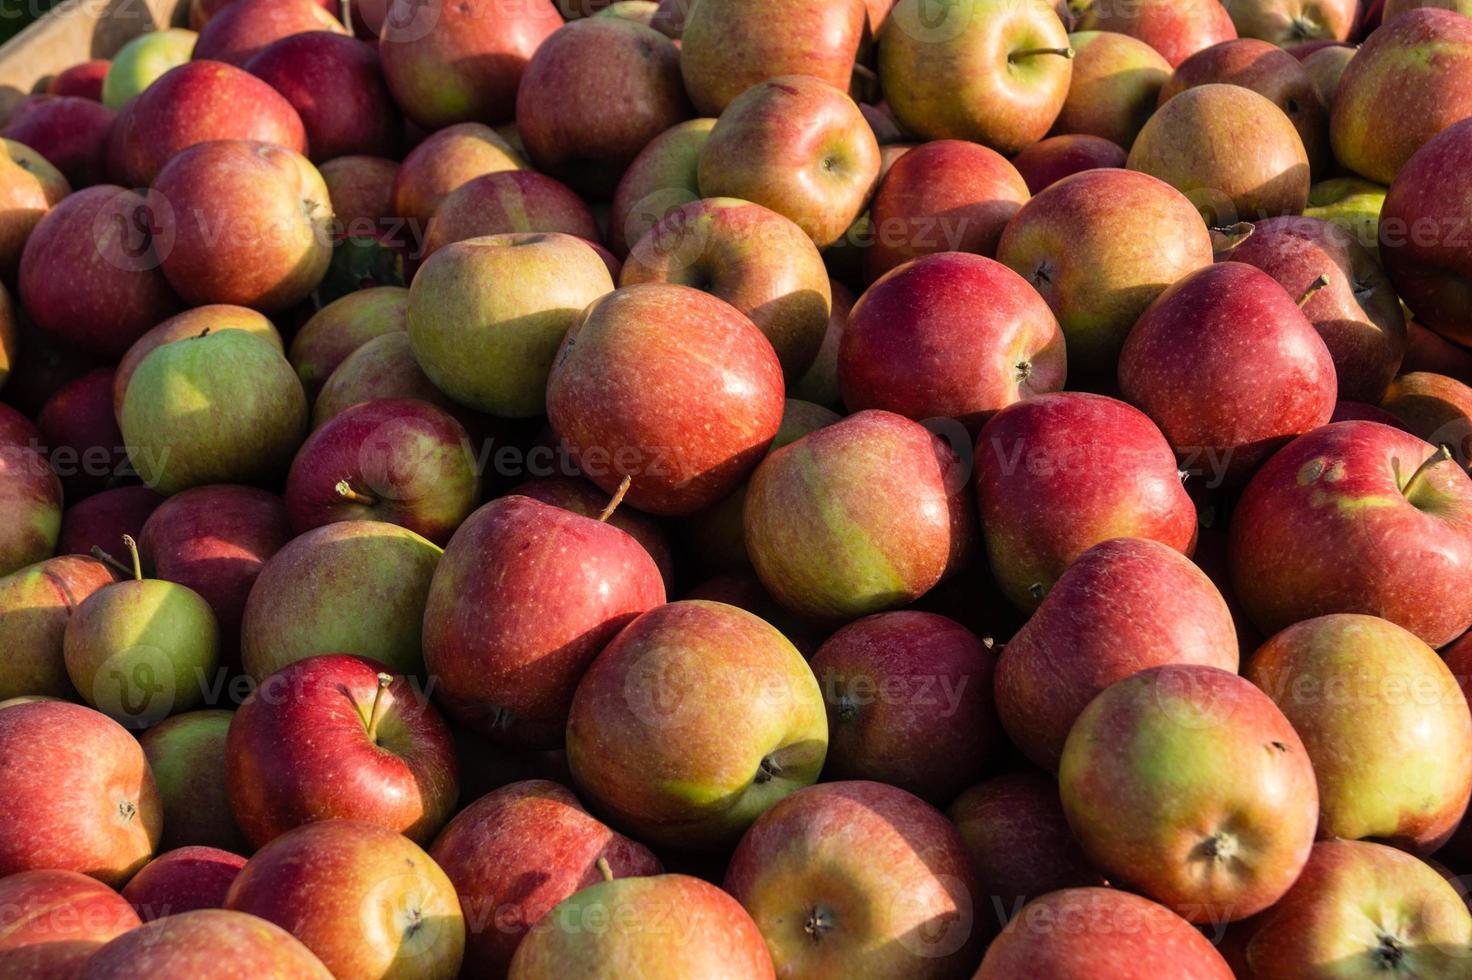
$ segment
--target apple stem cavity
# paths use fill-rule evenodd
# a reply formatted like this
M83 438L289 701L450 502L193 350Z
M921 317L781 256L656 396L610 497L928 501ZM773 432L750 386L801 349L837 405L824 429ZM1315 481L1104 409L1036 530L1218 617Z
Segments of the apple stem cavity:
M1303 294L1298 298L1297 304L1301 310L1312 298L1317 293L1331 282L1330 276L1326 273L1322 273L1312 281Z
M377 673L377 687L370 711L367 726L367 733L371 741L377 744L377 727L380 717L380 712L384 693L391 684L393 680L392 676L386 673Z
M1402 487L1402 495L1410 499L1427 472L1433 467L1452 458L1450 448L1445 444L1441 444L1431 456L1419 465Z
M604 882L610 882L614 880L614 875L610 865L606 857L600 856L596 862L596 867Z
M1075 50L1071 47L1065 48L1032 48L1016 50L1009 53L1008 58L1009 62L1015 63L1026 58L1042 55L1056 55L1070 60L1075 57Z
M139 550L136 542L131 535L123 534L122 539L123 543L129 554L131 561L131 568L129 572L134 580L143 581L143 575Z
M345 478L335 485L335 492L343 499L351 502L370 507L374 506L379 502L373 495L355 490Z
M626 475L623 479L608 503L599 514L597 519L601 522L607 522L620 504L624 498L631 485L631 477Z
M131 576L133 570L106 552L99 546L94 545L91 549L91 556L108 565L125 576Z

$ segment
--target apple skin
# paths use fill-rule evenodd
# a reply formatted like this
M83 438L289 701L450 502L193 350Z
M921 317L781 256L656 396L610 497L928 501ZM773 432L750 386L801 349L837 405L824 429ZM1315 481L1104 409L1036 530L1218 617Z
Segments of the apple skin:
M225 778L232 810L245 837L257 848L301 825L329 819L363 820L421 843L430 841L452 814L457 796L457 765L450 731L418 682L400 674L384 687L378 677L390 668L373 660L342 654L328 654L294 662L263 681L234 714L225 747ZM378 725L368 731L376 700Z
M396 102L410 120L429 132L457 123L475 121L493 125L509 121L513 116L519 84L529 60L545 40L564 23L551 0L527 0L510 6L498 0L468 0L462 3L449 0L393 0L388 5L379 44L386 79Z
M1227 9L1215 0L1142 0L1132 3L1116 3L1109 0L1086 0L1076 12L1076 29L1110 31L1129 35L1145 42L1158 51L1173 68L1198 51L1238 36Z
M0 842L0 876L35 869L77 870L111 886L121 885L154 854L162 830L159 795L141 747L125 729L98 711L62 701L32 701L0 710L0 815L10 830Z
M160 845L161 850L189 849L195 847L241 853L251 849L232 814L225 782L227 734L235 713L227 710L209 709L178 714L143 732L138 738L154 775L162 806L164 830Z
M104 368L88 372L57 390L46 402L36 420L51 466L61 478L65 499L74 503L99 491L128 482L127 456L112 404L115 371ZM119 539L115 538L106 545L115 548Z
M1302 59L1304 68L1308 73L1322 102L1331 111L1336 101L1339 87L1344 72L1358 48L1346 45L1334 45L1314 52Z
M201 909L220 909L225 907L225 899L231 884L247 862L245 857L212 847L189 846L163 852L142 868L122 890L122 895L132 906L144 922Z
M70 96L87 98L97 101L102 101L102 87L105 76L111 64L110 59L94 59L74 64L57 73L46 82L44 89L45 94Z
M216 980L244 980L264 976L287 980L333 980L333 975L290 933L257 917L225 910L206 909L165 917L123 934L95 953L78 976L78 980L124 980L145 975L154 980L189 980L207 975Z
M735 900L713 884L681 873L602 881L580 890L551 909L521 942L507 975L512 980L555 980L575 976L635 976L652 980L683 980L695 977L720 977L729 980L774 980L772 959L754 922ZM609 923L609 928L589 929L585 923L595 921ZM685 930L698 927L698 940Z
M1472 180L1463 169L1472 158L1472 122L1463 122L1449 128L1423 146L1401 169L1383 203L1379 227L1379 253L1393 284L1421 323L1439 335L1458 344L1472 344L1472 316L1467 305L1472 298L1472 264L1462 235L1456 231L1472 200Z
M615 878L658 875L664 870L658 858L644 846L618 833L589 814L569 789L549 780L533 779L513 783L472 802L449 823L436 840L429 854L453 882L467 924L464 972L472 976L504 976L524 935L564 899L603 880L596 863L605 859Z
M1213 227L1304 211L1310 187L1310 160L1293 122L1268 98L1235 84L1211 83L1188 88L1161 106L1142 129L1128 156L1127 167L1162 179L1185 194Z
M474 121L445 127L433 133L406 155L393 182L392 213L410 223L422 235L439 203L453 191L474 178L489 173L527 169L528 165L517 150L489 126Z
M1054 184L1029 201L1008 224L998 245L997 259L1027 279L1051 306L1066 338L1070 373L1074 378L1113 384L1119 351L1136 320L1163 290L1189 273L1212 264L1212 240L1190 200L1161 180L1124 169L1083 172Z
M143 486L125 486L102 491L69 507L64 511L61 530L56 549L58 555L90 555L92 547L101 547L110 551L117 549L124 533L138 539L149 516L165 499L151 489Z
M625 258L630 248L671 211L699 200L698 163L700 152L716 122L715 118L696 118L677 124L652 139L629 165L615 190L608 219L608 244L617 257Z
M120 357L136 339L178 309L178 300L159 268L157 216L152 213L144 197L115 185L100 185L75 192L44 214L26 240L19 264L19 300L30 317L40 328L88 353L111 361ZM88 289L77 289L78 282L89 283Z
M1341 228L1360 244L1374 252L1378 252L1378 231L1379 217L1389 188L1357 177L1340 177L1317 183L1310 188L1309 206L1304 209L1304 216L1326 220Z
M318 395L313 407L313 427L319 429L349 409L366 402L409 399L435 406L447 412L468 429L474 428L471 420L475 415L452 402L425 374L415 358L407 331L396 330L374 338L355 350L335 369Z
M1031 618L1003 649L996 674L996 709L1012 741L1031 760L1044 769L1056 771L1071 727L1090 701L1104 689L1142 669L1168 664L1199 664L1236 673L1239 663L1237 635L1229 607L1209 578L1187 558L1162 543L1140 538L1116 538L1091 547L1070 564Z
M735 606L755 615L777 628L806 657L810 657L830 632L827 624L816 623L790 612L777 603L752 571L743 569L724 573L700 583L687 591L681 598L690 600L701 599Z
M953 418L975 431L1000 408L1035 395L1062 389L1068 371L1064 337L1050 308L1021 276L1000 262L956 250L919 257L888 272L867 290L852 309L839 348L838 375L844 401L849 410L882 409L919 421L940 417ZM974 352L967 358L953 356L962 350Z
M71 700L76 696L65 671L62 646L65 627L76 607L97 591L116 581L113 571L102 562L87 556L61 556L34 564L0 578L0 676L0 700L32 695Z
M182 28L149 31L135 37L117 51L109 62L99 98L109 109L118 110L142 92L165 72L189 61L199 34L195 31Z
M836 242L863 211L876 185L881 168L877 141L858 107L845 92L808 76L790 75L764 81L746 90L723 111L701 149L697 177L702 197L735 197L765 206L795 222L821 248Z
M1357 27L1361 5L1358 0L1228 0L1224 4L1240 37L1260 39L1281 47L1290 47L1317 40L1346 41Z
M329 30L317 29L280 38L257 52L244 63L245 70L267 82L287 99L302 118L311 159L316 163L352 154L396 156L404 123L384 81L376 46ZM278 2L274 0L237 0L233 7ZM322 93L330 91L333 97L323 100ZM312 0L292 0L314 6Z
M1038 396L1000 411L981 432L976 448L976 490L982 531L992 569L1002 593L1018 608L1031 613L1066 569L1080 554L1098 543L1122 535L1157 540L1189 557L1196 541L1197 511L1182 485L1169 444L1148 417L1120 400L1079 392L1062 392Z
M587 518L597 518L610 501L610 497L586 479L576 476L554 474L534 477L512 489L512 494L528 497ZM618 508L608 518L606 522L630 535L649 553L659 570L668 592L675 585L675 561L669 535L662 521L629 508Z
M350 293L321 308L302 327L293 339L287 357L296 371L309 398L315 399L336 367L363 344L386 333L407 330L408 289L396 286L381 286Z
M1052 980L1145 980L1166 975L1179 980L1233 980L1233 971L1208 938L1168 908L1127 892L1101 887L1078 887L1056 891L1026 905L990 947L973 980L1001 980L1028 975L1045 976Z
M1300 437L1269 460L1243 491L1230 520L1230 561L1234 592L1254 623L1267 635L1300 621L1331 613L1361 613L1382 616L1436 648L1453 641L1472 623L1472 479L1452 460L1428 466L1407 498L1401 488L1417 468L1436 454L1436 448L1411 434L1371 421L1339 422ZM1307 539L1328 543L1310 550L1300 546Z
M1339 398L1371 403L1378 402L1399 369L1407 347L1405 319L1393 287L1372 254L1340 228L1319 218L1285 217L1255 223L1252 234L1228 253L1231 261L1250 264L1268 273L1295 299L1305 296L1321 276L1329 276L1329 282L1314 292L1300 307L1326 344L1334 363Z
M822 342L812 364L800 378L789 384L791 397L832 409L840 408L842 399L837 373L837 363L842 334L856 298L852 290L837 280L830 278L829 283L832 300L832 308Z
M1277 449L1292 438L1330 421L1338 391L1335 367L1328 347L1287 291L1265 271L1240 262L1221 262L1187 276L1160 295L1138 320L1121 351L1118 380L1123 397L1140 408L1158 424L1187 471L1199 471L1216 484L1240 484Z
M32 147L63 173L73 188L80 188L105 181L105 144L116 113L93 100L67 96L39 95L30 97L19 106L0 132L6 138Z
M426 260L444 245L473 238L512 233L562 233L596 243L600 237L597 223L585 203L567 186L545 175L532 171L501 171L475 177L448 194L436 209L426 229L421 258Z
M43 453L40 432L19 411L0 403L0 510L11 516L0 531L0 575L8 574L52 556L60 533L63 499L62 485Z
M685 286L650 283L624 288L594 301L574 323L555 358L547 383L546 408L553 431L567 443L581 471L608 494L614 492L626 474L633 480L626 497L628 504L653 514L691 514L713 504L734 490L762 457L779 429L784 402L782 369L770 342L750 320L724 301Z
M1069 43L1076 50L1068 92L1053 128L1055 133L1092 135L1106 139L1127 150L1157 107L1159 92L1169 80L1173 69L1163 56L1147 43L1129 35L1110 31L1082 31L1069 34Z
M1330 977L1374 977L1389 969L1419 976L1457 976L1466 970L1467 945L1472 939L1472 922L1461 894L1430 865L1390 846L1366 841L1319 841L1297 882L1276 906L1252 921L1251 937L1246 941L1245 958L1251 980L1326 980Z
M1472 17L1472 6L1468 5L1467 0L1382 0L1381 22L1386 23L1414 9L1427 8L1436 8L1456 11Z
M320 4L311 0L233 0L202 26L192 52L192 60L210 60L243 67L256 55L276 41L302 33L325 32L346 35L348 30ZM334 91L335 98L342 93Z
M197 337L206 332L215 333L225 330L235 329L254 334L269 342L279 351L284 350L280 335L270 320L261 313L244 307L218 304L197 307L178 313L150 329L129 347L119 362L113 378L112 402L114 414L120 418L128 384L138 366L149 353L167 343Z
M975 962L983 934L974 928L976 877L958 830L937 810L904 790L877 782L856 780L828 783L799 790L773 806L749 828L733 854L722 886L750 912L772 953L774 965L782 976L912 977L937 978L958 976Z
M618 528L530 498L513 495L489 503L470 516L451 540L432 581L425 610L423 643L426 668L439 681L436 695L452 718L496 740L518 746L555 749L561 742L577 682L599 651L633 619L665 601L664 583L656 563L636 540Z
M400 166L398 161L374 156L348 155L325 161L318 168L327 187L337 225L343 237L393 237L401 228L401 223L393 219L392 192Z
M1432 373L1412 372L1399 375L1387 388L1379 406L1393 414L1405 428L1434 446L1447 445L1455 459L1465 467L1472 461L1472 388L1455 379Z
M64 175L40 154L23 144L12 140L0 138L0 275L5 283L14 284L24 246L35 227L45 215L71 193L72 189ZM6 346L14 345L12 339Z
M841 621L910 603L968 560L975 537L975 521L968 505L962 462L950 444L917 423L890 412L868 409L814 432L768 455L752 476L747 493L744 522L747 549L760 581L784 607L814 620Z
M824 773L828 780L873 780L901 788L935 805L944 805L994 765L1003 747L991 695L995 656L976 635L949 618L926 612L898 611L869 616L843 627L824 642L810 661L826 702L830 742Z
M1449 341L1413 320L1407 323L1407 349L1400 369L1405 373L1426 372L1444 375L1472 386L1472 353L1460 346Z
M630 250L621 271L620 285L625 287L650 282L673 283L697 288L729 303L753 322L775 349L785 377L800 377L814 361L827 329L831 310L831 288L822 255L802 229L787 218L763 206L731 198L712 198L689 203L664 215Z
M1124 169L1127 158L1126 151L1114 143L1102 137L1083 134L1051 136L1025 149L1012 159L1012 163L1032 194L1036 194L1067 177L1088 170L1106 168Z
M36 980L67 980L77 976L89 956L115 937L141 925L139 917L122 897L105 885L78 872L63 870L32 870L13 874L0 881L0 906L6 910L6 931L0 942L0 969L6 976Z

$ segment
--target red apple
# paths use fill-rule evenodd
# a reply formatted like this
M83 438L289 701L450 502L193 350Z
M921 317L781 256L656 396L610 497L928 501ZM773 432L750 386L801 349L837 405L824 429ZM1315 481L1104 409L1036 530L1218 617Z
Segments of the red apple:
M102 84L111 63L108 59L94 59L74 64L59 72L47 82L45 90L46 94L87 98L101 102Z
M1069 42L1076 51L1068 93L1054 126L1054 132L1065 134L1087 134L1108 140L1127 150L1157 107L1159 93L1172 74L1172 65L1146 41L1110 30L1089 30L1069 34Z
M188 846L162 853L147 864L124 887L122 895L132 906L144 922L201 909L220 909L225 907L226 893L246 862L244 857L212 847Z
M278 40L306 32L332 32L343 36L349 32L321 3L310 0L232 0L200 29L192 54L193 60L211 60L243 67L254 56ZM333 91L333 98L341 97L341 91ZM342 76L335 76L335 82L343 82Z
M438 204L449 194L475 177L501 171L526 169L527 165L518 152L493 129L480 123L471 122L450 126L436 131L408 153L394 178L392 196L392 214L412 224L406 231L422 236Z
M1127 152L1113 142L1101 137L1083 134L1049 137L1023 150L1012 159L1012 164L1025 181L1030 193L1035 194L1073 174L1093 169L1124 168L1127 157Z
M407 330L406 316L409 296L408 290L398 286L381 286L350 293L321 308L300 329L290 345L288 356L309 396L315 398L338 365L363 344L383 334Z
M284 980L332 980L333 976L291 933L256 917L230 911L209 909L170 916L146 924L111 941L88 960L78 980L128 980L145 975L152 980L194 980L206 974L214 980L251 980L265 975Z
M234 852L246 852L250 849L231 812L225 778L227 733L235 714L225 710L203 710L174 715L138 736L159 790L165 826L161 847L171 850L202 846Z
M397 161L372 156L350 155L328 160L320 165L318 169L327 187L340 238L374 238L408 242L402 236L402 223L393 218L392 192L400 166Z
M1415 320L1407 322L1407 348L1400 370L1407 372L1429 372L1447 376L1472 386L1472 352L1443 338Z
M812 364L800 379L789 382L789 392L795 398L831 408L838 408L841 403L841 394L837 374L837 363L842 334L853 305L856 300L853 291L831 277L829 283L832 299L832 309L819 350Z
M56 549L58 555L90 555L94 547L116 550L124 533L138 539L149 516L165 499L150 488L142 486L125 486L102 491L67 508L63 513L62 526Z
M499 234L559 232L595 242L600 238L597 224L584 202L567 186L552 178L533 171L500 171L473 178L447 194L435 211L426 229L420 259L425 260L443 245L472 238Z
M1385 391L1379 406L1392 414L1402 427L1435 446L1447 446L1456 460L1466 467L1472 459L1472 388L1455 379L1432 373L1412 372L1398 376Z
M68 700L76 697L62 660L65 627L76 607L98 590L116 581L111 567L96 559L65 555L32 565L0 578L0 701L25 696L42 696Z
M1227 11L1217 0L1138 0L1124 4L1111 0L1086 0L1078 4L1076 29L1110 31L1126 34L1144 41L1159 52L1173 68L1195 53L1214 44L1236 38L1237 32Z
M533 478L516 486L511 493L534 499L585 517L598 518L610 502L609 496L585 479L576 476L552 474ZM630 535L647 551L657 566L668 592L675 583L674 555L665 526L659 519L628 508L618 508L606 519L608 523Z
M50 397L36 420L52 468L61 478L67 498L75 501L129 479L127 456L112 404L114 372L108 369L98 369L68 383Z
M74 189L104 182L106 141L116 114L96 100L68 96L42 95L29 97L10 117L0 135L33 148L64 174Z
M0 974L33 980L67 980L77 976L88 958L110 940L142 924L126 900L104 884L73 870L30 870L0 879L0 908L5 909L5 928L0 940Z

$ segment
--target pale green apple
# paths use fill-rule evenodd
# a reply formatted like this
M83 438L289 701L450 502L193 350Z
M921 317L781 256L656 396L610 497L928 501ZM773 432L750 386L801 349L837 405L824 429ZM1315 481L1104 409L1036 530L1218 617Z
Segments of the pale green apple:
M103 83L102 100L105 105L116 110L143 91L156 79L171 69L189 61L198 36L196 32L181 27L141 34L122 47L112 59Z

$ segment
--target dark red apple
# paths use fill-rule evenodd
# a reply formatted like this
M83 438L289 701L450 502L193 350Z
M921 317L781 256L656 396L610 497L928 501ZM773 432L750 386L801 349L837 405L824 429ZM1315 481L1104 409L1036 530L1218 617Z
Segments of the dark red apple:
M1104 137L1085 134L1067 134L1049 137L1022 150L1012 160L1012 164L1024 180L1031 194L1035 195L1055 183L1076 173L1094 169L1124 168L1128 152Z
M123 534L139 539L148 517L164 502L164 498L150 488L142 486L126 486L102 491L67 508L63 513L61 530L56 549L58 555L90 555L94 546L110 552L119 549Z
M111 61L106 59L94 59L72 65L53 76L46 85L45 92L52 95L81 97L101 101L102 85Z
M5 926L0 938L0 975L31 980L68 980L77 976L88 958L110 940L142 924L138 916L123 897L99 881L73 870L30 870L0 878L0 908L5 909Z
M136 479L132 474L122 436L113 407L114 370L98 369L70 382L53 394L43 407L37 421L51 465L61 479L68 500L78 501L96 492ZM115 538L107 544L115 548L120 539Z
M301 33L330 31L344 36L349 32L322 4L311 0L232 0L201 28L191 56L196 60L210 60L241 66L274 42ZM341 92L335 88L343 82L342 76L328 76L334 79L333 99L341 98Z
M134 908L144 922L201 909L225 908L225 899L231 884L246 863L246 858L217 848L202 846L189 846L162 853L147 864L124 887L122 895Z
M102 183L106 174L106 143L116 115L112 110L91 99L56 95L31 96L19 106L0 132L0 136L32 147L64 174L74 189Z

